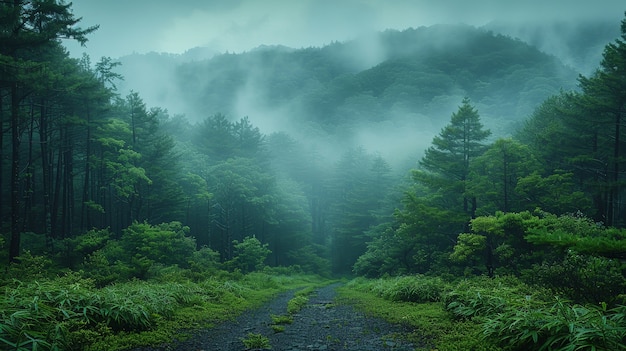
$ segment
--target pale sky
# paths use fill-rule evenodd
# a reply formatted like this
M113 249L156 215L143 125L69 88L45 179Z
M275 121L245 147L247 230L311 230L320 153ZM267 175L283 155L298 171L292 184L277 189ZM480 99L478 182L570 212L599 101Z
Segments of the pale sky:
M513 22L553 20L576 21L588 18L600 18L617 23L623 18L626 10L626 1L622 0L74 0L72 7L75 17L82 17L81 26L101 25L99 30L89 36L86 49L71 42L65 42L73 57L80 57L84 51L96 60L103 56L118 57L133 53L159 52L180 53L195 47L207 47L217 52L240 52L249 50L261 45L283 45L295 48L325 45L333 41L343 41L355 38L363 33L388 29L403 29L442 23L462 23L480 26L495 20Z

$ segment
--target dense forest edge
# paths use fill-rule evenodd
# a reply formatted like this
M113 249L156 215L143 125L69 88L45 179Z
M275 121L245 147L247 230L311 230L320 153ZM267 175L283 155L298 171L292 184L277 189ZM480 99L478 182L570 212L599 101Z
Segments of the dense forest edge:
M598 69L571 81L573 70L521 41L467 26L440 26L379 34L388 56L358 69L343 56L360 45L358 41L307 49L263 48L242 55L226 54L176 67L176 76L189 93L185 102L203 117L193 119L160 107L148 107L138 91L120 95L120 62L105 56L95 63L87 56L71 59L61 41L74 40L84 44L97 26L81 28L69 5L62 1L20 0L0 3L0 287L0 350L123 350L145 345L163 345L258 306L282 291L301 290L301 297L334 280L343 280L338 301L415 328L415 337L426 350L626 350L626 208L622 199L626 194L626 19L621 22L621 37L606 44ZM387 117L421 126L442 126L424 149L404 151L414 157L410 172L365 146L336 142L357 126L383 127ZM266 102L254 106L264 113L287 111L286 130L264 133L255 123L255 115L237 117L241 88ZM251 61L272 63L265 76L246 79ZM315 135L334 147L326 151L302 135ZM460 42L434 45L444 35L454 35Z

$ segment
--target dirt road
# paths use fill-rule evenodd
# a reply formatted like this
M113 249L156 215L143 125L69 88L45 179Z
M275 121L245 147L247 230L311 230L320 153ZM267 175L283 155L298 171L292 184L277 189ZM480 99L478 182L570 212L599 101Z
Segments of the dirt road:
M157 350L180 351L246 351L243 341L250 333L267 337L272 350L277 351L355 350L360 351L379 351L386 350L403 351L414 350L415 346L400 336L411 331L407 327L390 324L380 319L367 316L348 305L335 303L335 289L339 285L335 284L321 288L311 295L308 304L294 316L292 324L283 324L284 331L276 332L272 327L272 316L287 315L287 303L293 296L293 292L280 295L270 303L259 309L245 313L234 321L222 324L214 328L197 332L192 339L159 348L142 348L135 351L153 351ZM258 348L253 350L269 350L269 348Z

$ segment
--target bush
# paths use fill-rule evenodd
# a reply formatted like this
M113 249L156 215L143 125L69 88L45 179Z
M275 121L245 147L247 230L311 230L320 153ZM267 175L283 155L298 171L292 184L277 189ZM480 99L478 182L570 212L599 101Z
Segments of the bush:
M104 248L110 240L111 234L108 229L93 229L81 235L75 236L77 237L64 239L59 243L64 253L63 258L64 260L63 264L70 268L74 269L76 265L80 264L84 257L87 257Z
M232 260L228 262L228 265L236 269L240 269L244 274L255 270L259 270L263 267L265 260L271 252L268 248L268 244L262 244L259 240L254 237L245 237L241 243L236 240L233 241L234 246L235 256Z
M213 250L205 246L194 252L188 262L189 266L192 271L199 272L204 272L217 270L221 268L220 257L219 252Z
M7 280L13 279L24 280L35 280L48 278L54 276L55 272L51 267L52 265L52 260L44 256L37 255L33 255L30 251L26 250L20 256L16 257L16 262L12 262L7 269L8 274L3 277Z
M448 284L438 277L431 277L419 275L407 276L392 278L383 278L375 280L369 280L361 278L357 278L349 283L350 287L357 290L374 293L375 295L391 301L418 302L418 303L427 302L435 302L440 301L443 293L450 288Z
M216 265L215 258L211 251L207 249L196 250L195 239L186 236L189 230L178 222L165 223L155 226L136 222L124 230L121 240L108 240L104 246L102 241L108 237L106 231L92 231L69 242L87 254L79 267L87 277L92 278L96 281L97 286L101 287L116 281L138 278L144 280L149 278L155 273L154 266L179 266L185 268L193 267L197 270L204 269L201 265L206 265L206 269L210 269Z
M103 287L116 281L119 281L121 277L120 272L113 267L102 250L99 250L85 257L83 263L80 267L85 277L92 279L97 287Z
M397 278L390 281L390 285L380 294L385 298L394 301L417 302L417 303L428 302L434 302L439 301L446 285L444 283L439 277L411 276Z
M196 248L196 244L194 239L186 236L190 229L178 222L164 223L155 226L145 223L138 223L136 222L124 230L120 243L131 262L135 262L141 266L143 261L168 265L176 264L182 267L188 265L188 258L192 256Z
M535 265L531 269L524 272L523 279L533 284L548 287L557 295L561 295L578 303L592 303L596 304L601 302L614 303L620 293L626 290L626 283L622 271L622 265L618 260L578 254L570 252L562 261Z

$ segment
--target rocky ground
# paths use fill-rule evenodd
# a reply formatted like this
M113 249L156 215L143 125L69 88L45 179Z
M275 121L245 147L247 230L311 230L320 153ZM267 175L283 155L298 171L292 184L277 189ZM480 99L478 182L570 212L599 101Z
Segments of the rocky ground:
M141 348L134 351L155 351L159 350L178 351L240 351L247 350L242 341L251 333L268 337L272 351L348 350L369 351L392 350L397 351L414 350L416 346L402 339L401 335L412 331L407 327L390 324L382 320L365 315L348 305L335 303L335 284L320 289L310 296L309 303L293 317L293 323L283 325L284 331L276 332L272 327L272 315L278 316L287 314L287 303L293 296L293 292L280 295L268 304L256 310L247 312L233 321L222 324L214 328L198 332L190 339L157 348Z

